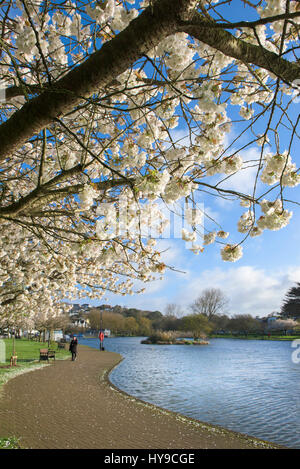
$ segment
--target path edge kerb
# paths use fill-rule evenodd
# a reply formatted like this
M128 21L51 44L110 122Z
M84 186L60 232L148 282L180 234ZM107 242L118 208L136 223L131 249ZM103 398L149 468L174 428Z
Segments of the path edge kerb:
M133 401L138 405L142 405L164 415L168 415L173 417L185 424L188 424L199 427L204 430L214 434L219 433L229 437L242 439L258 449L288 449L287 447L242 433L227 429L219 425L214 425L189 417L177 412L155 405L130 394L116 386L110 379L111 374L125 359L121 354L114 352L117 355L119 355L119 361L110 368L105 369L103 373L99 377L100 382L103 381L115 392L120 394L127 399Z

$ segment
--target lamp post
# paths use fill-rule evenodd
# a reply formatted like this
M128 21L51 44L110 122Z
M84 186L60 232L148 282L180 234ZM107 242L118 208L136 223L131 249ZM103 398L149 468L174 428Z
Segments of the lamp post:
M15 335L16 331L14 327L13 332L13 346L12 344L13 348L12 355L10 361L10 366L16 366L17 360L15 345Z
M104 350L103 349L103 341L104 337L103 328L103 312L104 311L100 310L100 331L99 335L100 343L100 351Z
M13 353L12 351L13 356L16 356L15 343L15 335L16 333L14 328L13 333Z

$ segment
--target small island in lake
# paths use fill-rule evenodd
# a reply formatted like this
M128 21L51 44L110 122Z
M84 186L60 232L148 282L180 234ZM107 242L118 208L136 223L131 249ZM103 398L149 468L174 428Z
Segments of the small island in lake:
M210 343L203 337L201 338L195 337L192 339L179 338L177 334L173 332L170 331L166 332L157 332L146 339L142 340L141 343L144 344L170 345L207 345Z

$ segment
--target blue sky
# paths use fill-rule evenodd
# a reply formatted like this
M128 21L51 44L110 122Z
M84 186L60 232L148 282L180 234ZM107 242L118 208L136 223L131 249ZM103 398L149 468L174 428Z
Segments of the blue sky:
M228 314L251 314L255 316L264 316L279 310L284 294L295 282L300 281L300 251L299 247L300 235L300 211L297 205L290 205L288 210L293 210L293 216L289 225L277 232L265 231L262 236L253 239L249 238L243 246L244 255L237 263L225 263L220 256L220 245L209 245L202 254L196 255L187 249L184 242L178 239L163 239L158 241L158 246L169 251L162 255L162 260L185 273L167 271L162 279L146 285L146 292L142 295L124 297L111 294L107 294L101 303L120 305L164 312L167 303L176 303L182 306L183 312L188 313L188 306L205 288L220 287L229 298ZM200 196L198 201L204 204L204 209L221 223L223 230L231 232L229 242L239 242L243 235L237 234L236 223L245 210L236 203L227 202L207 196ZM244 7L241 1L233 0L230 5L223 6L224 16L234 21L258 19L254 9ZM234 177L234 188L243 192L251 191L251 182L254 176L254 170L248 170ZM258 157L260 148L252 145L244 153L244 158L251 156ZM287 198L300 201L300 188L286 191ZM292 158L296 163L300 148L299 141L293 145ZM293 105L290 112L293 119L298 115L300 103ZM236 116L236 107L228 115ZM237 126L233 126L231 138L237 130ZM83 299L81 303L89 302L97 306L100 302L94 303ZM207 220L205 228L212 229ZM287 146L288 142L283 139L282 144ZM180 128L175 130L179 133L184 130ZM274 200L275 194L268 199Z

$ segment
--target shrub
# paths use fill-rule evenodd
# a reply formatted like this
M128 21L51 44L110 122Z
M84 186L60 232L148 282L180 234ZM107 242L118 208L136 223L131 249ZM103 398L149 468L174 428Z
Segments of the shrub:
M170 343L176 340L178 336L178 333L174 331L156 331L155 333L150 336L147 340L147 342L153 343L153 344L161 342L168 342Z

